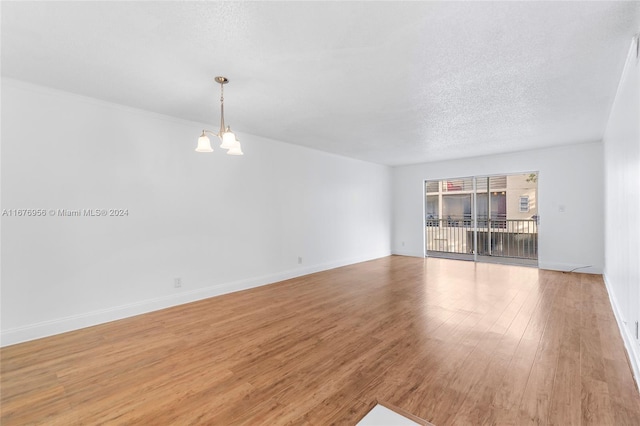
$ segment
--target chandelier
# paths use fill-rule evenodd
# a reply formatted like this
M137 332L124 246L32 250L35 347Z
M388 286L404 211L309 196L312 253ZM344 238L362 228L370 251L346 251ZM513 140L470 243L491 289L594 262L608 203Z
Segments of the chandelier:
M230 126L225 126L224 115L224 85L228 83L229 81L226 77L220 76L215 77L215 81L220 84L221 90L220 102L221 104L221 111L220 128L217 133L210 130L203 130L201 135L198 139L197 146L195 150L197 152L212 152L211 142L207 134L213 135L217 137L221 140L220 148L229 150L227 152L228 155L243 155L240 143L236 138L234 133L231 131Z

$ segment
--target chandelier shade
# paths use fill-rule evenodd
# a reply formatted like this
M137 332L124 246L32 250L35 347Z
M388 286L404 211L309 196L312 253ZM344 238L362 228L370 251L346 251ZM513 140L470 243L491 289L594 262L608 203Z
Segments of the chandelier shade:
M232 147L228 150L227 154L230 155L243 155L243 153L241 147L240 142L236 140L236 141Z
M230 149L236 144L237 140L234 133L231 131L230 127L227 127L226 131L223 133L222 138L222 142L220 146L220 148L225 149Z
M211 145L210 139L206 136L205 132L203 131L202 135L198 138L198 141L197 146L195 150L197 152L213 152Z

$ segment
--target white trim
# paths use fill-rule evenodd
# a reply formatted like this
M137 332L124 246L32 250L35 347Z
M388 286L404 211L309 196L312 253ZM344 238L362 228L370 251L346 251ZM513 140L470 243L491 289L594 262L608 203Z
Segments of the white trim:
M602 274L602 267L597 265L573 264L563 263L549 262L545 262L538 260L538 268L540 269L560 271L564 272L568 272L573 271L579 273Z
M625 66L622 68L621 73L618 78L618 83L615 95L612 100L609 106L609 111L606 122L607 123L606 127L608 127L608 125L611 120L611 116L613 112L613 107L616 101L619 97L620 92L623 84L623 79L627 64L630 63L633 56L636 56L634 52L637 48L637 46L634 50L636 43L640 43L640 32L631 38L631 42L625 60ZM639 62L637 60L635 66L637 66ZM605 135L607 129L605 128Z
M108 308L22 326L0 332L0 347L6 346L80 329L121 319L225 294L244 290L326 270L389 256L388 252L330 262L262 276L215 285L184 292L178 294L159 297Z
M392 253L394 255L404 256L413 257L424 258L426 254L412 251L398 250L393 250Z
M621 334L635 380L636 385L640 392L640 348L637 343L634 342L634 339L628 327L625 327L625 322L618 304L606 274L603 274L603 278L615 318Z

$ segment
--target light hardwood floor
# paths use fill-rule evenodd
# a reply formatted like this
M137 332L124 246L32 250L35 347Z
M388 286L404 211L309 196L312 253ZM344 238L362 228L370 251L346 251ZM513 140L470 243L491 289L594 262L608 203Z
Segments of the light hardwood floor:
M640 401L601 276L545 271L523 267L392 256L177 307L1 349L1 425L46 424L132 424L155 425L184 424L254 425L303 424L355 424L380 399L439 426L475 424L640 425Z

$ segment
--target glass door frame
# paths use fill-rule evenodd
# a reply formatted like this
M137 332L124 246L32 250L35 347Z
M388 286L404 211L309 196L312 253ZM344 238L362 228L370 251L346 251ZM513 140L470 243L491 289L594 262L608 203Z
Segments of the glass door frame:
M538 267L538 241L539 217L537 208L539 201L537 180L540 172L503 173L439 179L423 179L422 185L423 201L423 249L425 257L441 257L453 259L512 264ZM506 180L502 192L506 205L502 205L498 197L499 206L496 210L495 222L492 213L492 195L491 178L531 175L535 174L534 199L536 203L534 219L510 219L506 219L509 211L507 193L509 189ZM451 227L459 227L459 220L452 225L450 220L442 218L443 214L444 194L443 183L462 182L470 180L473 188L459 193L471 195L471 213L470 228L467 224L468 220L463 220L462 232ZM505 246L509 246L511 240L516 234L529 240L526 252L523 247L522 257L511 254L506 254L501 245L499 250L500 254L493 254L493 231L494 225L500 228L495 237L497 245L498 238L501 244L505 241ZM486 234L483 238L487 247L479 250L480 239L478 193L479 186L478 181L487 178L486 191L487 200L486 205ZM463 250L452 251L446 250L428 250L429 245L435 243L431 239L434 232L441 237L434 240L444 241L448 248L459 246L460 242L450 243L448 237L464 235ZM438 214L436 219L427 219L429 213L427 208L429 193L434 196L434 190L428 191L428 183L438 182ZM472 243L471 252L468 251L468 242ZM527 231L519 229L526 223ZM470 241L468 232L472 232L472 237ZM535 256L531 257L532 246ZM463 189L469 187L465 182ZM524 258L525 252L530 256ZM443 235L443 227L447 228ZM529 229L530 223L533 231Z

